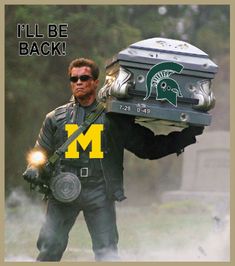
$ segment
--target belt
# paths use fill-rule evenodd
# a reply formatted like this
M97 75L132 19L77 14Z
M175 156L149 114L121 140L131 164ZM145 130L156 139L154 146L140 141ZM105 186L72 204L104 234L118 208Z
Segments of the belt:
M77 172L77 175L81 178L86 178L90 176L91 176L91 170L90 172L88 167L83 167L79 169L77 169L78 174Z
M81 169L80 167L79 173L80 175L77 174L78 177L82 184L88 184L93 185L91 184L96 184L104 182L103 174L101 170L100 171L96 171L96 175L94 177L94 174L89 175L89 172L93 172L88 170L91 170L87 167L82 167Z
M79 180L83 183L90 182L98 182L102 180L104 180L103 175L103 173L101 169L100 170L96 170L92 169L89 167L77 167L65 166L63 169L63 171L68 171L73 173L78 176Z

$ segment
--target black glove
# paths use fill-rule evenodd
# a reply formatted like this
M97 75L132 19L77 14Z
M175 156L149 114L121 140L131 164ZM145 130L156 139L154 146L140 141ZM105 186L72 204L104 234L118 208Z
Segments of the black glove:
M202 126L197 126L199 127L195 126L190 126L184 130L186 135L187 134L190 136L194 136L201 135L203 133L204 127Z
M39 177L39 170L36 168L32 167L28 167L24 173L23 174L23 178L27 181L31 183L32 183L36 184Z
M180 132L179 139L177 143L178 143L177 155L178 155L183 152L184 148L187 146L192 144L196 142L196 137L194 137L203 133L204 127L200 126L201 127L192 126L188 126L190 127L185 128Z

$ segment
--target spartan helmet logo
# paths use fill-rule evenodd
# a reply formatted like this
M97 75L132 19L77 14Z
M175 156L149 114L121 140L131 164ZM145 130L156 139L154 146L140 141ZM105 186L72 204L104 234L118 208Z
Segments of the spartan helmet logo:
M171 104L177 107L177 97L183 97L182 93L181 93L179 85L174 79L170 78L170 76L174 73L179 73L182 71L183 67L182 65L177 63L171 62L162 62L152 67L147 74L146 81L146 96L143 100L147 100L150 96L154 88L156 91L156 100L166 100Z

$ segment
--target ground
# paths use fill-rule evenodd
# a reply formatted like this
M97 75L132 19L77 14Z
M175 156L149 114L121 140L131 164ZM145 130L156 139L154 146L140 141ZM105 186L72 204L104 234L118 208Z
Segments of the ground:
M213 216L213 207L196 202L190 201L182 201L180 202L171 202L163 204L152 203L148 205L136 206L131 206L126 203L117 203L117 220L119 231L119 251L122 261L229 261L229 225L228 216L224 218ZM14 200L10 199L6 200L5 225L5 261L33 261L37 255L36 242L39 231L44 217L45 207L42 202L33 203L30 199L23 194L17 193ZM70 240L66 251L63 257L63 261L94 261L90 238L82 214L78 218L70 234Z

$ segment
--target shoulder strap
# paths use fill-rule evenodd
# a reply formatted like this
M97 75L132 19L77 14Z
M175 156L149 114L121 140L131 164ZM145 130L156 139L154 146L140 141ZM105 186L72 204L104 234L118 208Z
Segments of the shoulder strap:
M95 121L101 114L105 108L103 103L100 102L97 106L95 112L91 112L86 119L72 135L60 146L48 160L48 163L52 165L54 165L57 160L64 154L70 144L82 133L93 123L95 122Z

